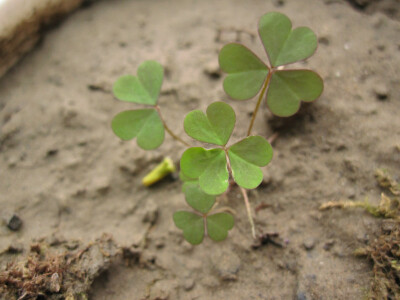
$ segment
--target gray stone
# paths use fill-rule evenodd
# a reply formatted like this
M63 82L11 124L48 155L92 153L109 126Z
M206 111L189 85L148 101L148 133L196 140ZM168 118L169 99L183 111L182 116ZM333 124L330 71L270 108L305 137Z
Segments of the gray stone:
M9 219L7 222L7 226L10 230L14 231L18 231L21 227L23 223L19 216L15 214L13 214Z

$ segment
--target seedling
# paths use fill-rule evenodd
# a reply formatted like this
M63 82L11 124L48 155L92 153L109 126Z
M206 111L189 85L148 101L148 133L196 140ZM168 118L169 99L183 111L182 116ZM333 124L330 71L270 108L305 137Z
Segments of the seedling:
M246 190L257 188L263 179L261 168L265 166L271 161L273 152L270 144L264 137L251 135L253 124L262 101L266 97L266 105L275 116L287 117L296 114L302 101L312 102L322 94L323 82L320 76L311 70L297 69L284 69L285 65L306 59L314 53L317 47L317 38L310 28L302 27L292 29L291 21L283 14L272 12L261 17L258 30L263 45L267 53L268 63L264 62L243 45L236 43L226 44L219 53L220 68L227 73L223 86L226 93L234 100L247 100L259 94L257 102L245 137L232 145L228 144L236 122L236 115L231 106L223 102L215 102L209 105L205 114L199 110L189 111L184 120L184 130L191 138L207 144L207 148L199 147L192 147L169 129L161 115L161 110L157 103L163 81L163 67L155 61L146 61L139 66L136 76L124 76L118 79L113 88L114 94L119 100L149 105L148 109L129 110L120 113L112 120L112 128L116 135L125 141L136 137L138 146L146 150L154 149L162 145L165 130L176 140L189 148L183 153L180 162L180 178L184 183L182 189L187 202L194 212L179 211L174 214L173 219L177 227L183 230L184 237L190 244L200 244L206 234L215 241L220 241L226 238L229 230L233 228L234 222L233 216L222 209L218 209L218 196L226 192L231 180L239 186L244 199L253 237L257 237ZM165 163L157 167L142 183L148 185L159 179L160 170L165 168Z

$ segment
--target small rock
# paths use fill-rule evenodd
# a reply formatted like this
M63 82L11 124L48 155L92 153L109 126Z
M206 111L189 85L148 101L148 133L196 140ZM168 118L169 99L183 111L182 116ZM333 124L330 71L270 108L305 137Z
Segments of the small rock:
M212 79L219 79L221 76L222 75L218 62L211 62L207 64L204 69L204 73L210 77Z
M303 292L298 292L296 296L296 299L299 300L307 300L306 294Z
M182 285L182 286L185 291L189 291L193 289L195 285L195 281L192 279L190 278L186 278L188 279L185 279Z
M60 291L61 285L61 279L58 273L53 273L50 280L49 289L50 292L57 293Z
M276 7L281 7L285 5L285 1L283 0L274 0L273 2Z
M57 149L49 149L48 151L47 149L46 156L47 157L53 157L57 155L59 150Z
M233 252L229 251L221 251L219 254L213 255L211 259L215 269L216 269L217 273L222 280L227 281L233 281L237 280L237 274L240 268L241 263L240 258Z
M7 253L11 254L15 254L22 253L24 248L23 245L24 244L18 243L13 243L9 245L6 251Z
M322 38L321 36L318 40L319 44L321 44L327 46L330 44L329 38L327 37L322 36Z
M389 233L395 230L396 228L396 222L392 220L388 219L389 220L383 220L382 223L381 227L383 232L388 233Z
M389 90L386 84L382 83L378 83L373 87L373 91L377 99L381 101L387 100L389 97Z
M359 169L358 165L358 161L354 159L346 158L343 161L344 166L348 171L352 173L356 173Z
M21 227L23 223L19 216L15 214L13 214L9 220L8 219L7 226L8 228L13 231L18 231Z
M304 241L303 240L303 245L304 247L307 251L312 250L315 246L316 242L315 239L311 238L309 238Z
M328 251L334 246L335 242L333 239L328 240L323 246L323 249L326 251Z

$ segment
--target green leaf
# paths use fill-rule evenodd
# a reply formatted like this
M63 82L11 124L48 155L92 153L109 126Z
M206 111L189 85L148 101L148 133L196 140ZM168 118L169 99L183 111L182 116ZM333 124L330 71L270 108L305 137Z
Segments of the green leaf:
M199 179L194 179L187 176L181 171L179 173L179 177L181 180L182 181L186 183L187 182L196 182L197 184L198 180Z
M207 226L207 232L209 237L215 241L220 241L224 240L227 236L228 235L228 231L233 228L234 224L234 220L233 216L227 213L218 213L209 216L208 215L206 220Z
M228 74L224 81L223 86L226 93L235 100L245 100L254 97L260 90L268 74L268 68L252 51L240 44L232 43L224 46L219 53L219 63L222 70Z
M313 31L306 27L299 27L293 30L291 22L289 18L283 14L275 12L271 12L262 16L259 22L259 34L269 58L270 63L274 67L287 64L306 59L314 53L317 47L317 38Z
M183 234L185 239L191 244L196 245L201 243L204 237L204 221L202 217L196 214L189 212L183 211L179 211L174 213L173 218L175 224L178 228L183 230Z
M271 146L266 139L260 136L250 136L231 146L228 151L233 177L236 183L243 188L250 189L256 188L261 182L263 178L263 174L259 167L266 166L271 161L273 152Z
M163 77L163 68L157 61L145 61L138 67L137 76L128 75L120 77L115 83L113 87L113 92L116 98L123 101L138 103L143 104L156 105L162 85Z
M230 105L222 102L214 102L207 107L206 115L200 110L191 111L185 118L184 123L184 128L187 134L198 141L224 146L228 141L234 128L236 119L234 111Z
M124 111L116 115L112 121L111 127L117 136L124 140L129 140L137 137L137 144L143 149L147 150L154 149L160 146L164 139L164 128L161 120L156 110L154 109L143 109L139 110L132 110Z
M186 150L183 154L180 162L181 170L187 177L195 179L198 178L201 189L207 194L214 195L222 194L228 187L229 174L227 168L225 153L222 149L215 149L207 150L200 147L194 147Z
M198 183L199 182L186 182L183 186L183 192L184 192L187 203L194 209L204 214L208 213L214 204L216 199L216 197L215 196L206 194L200 187Z
M277 71L272 75L267 95L267 104L273 114L284 117L290 116L296 113L300 106L301 101L311 102L318 98L321 94L323 90L323 79L316 73L309 70L288 70L284 71Z

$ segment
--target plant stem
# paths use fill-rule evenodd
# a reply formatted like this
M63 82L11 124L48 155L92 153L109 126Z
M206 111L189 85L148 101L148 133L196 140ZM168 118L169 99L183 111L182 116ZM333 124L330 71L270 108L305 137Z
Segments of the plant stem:
M174 133L172 131L167 125L165 121L162 116L160 108L158 105L156 105L154 106L158 113L165 129L171 136L173 138L177 141L188 147L192 147L191 146L190 144L186 142L177 135Z
M240 189L243 196L247 212L248 217L251 227L252 235L255 240L256 238L256 234L254 222L251 211L251 207L249 201L247 193L247 190L243 188L238 185ZM226 157L228 170L229 173L232 174L232 170L228 154L227 149L224 149Z
M272 73L272 70L269 70L267 77L267 78L264 84L261 92L259 96L258 101L256 105L255 109L253 113L251 121L248 129L247 136L250 136L255 120L257 114L261 103L264 96L267 88L269 84Z
M243 196L245 202L248 218L251 226L252 234L253 238L256 239L256 234L254 222L252 215L251 209L247 193L247 190L241 187L240 188L241 192Z

